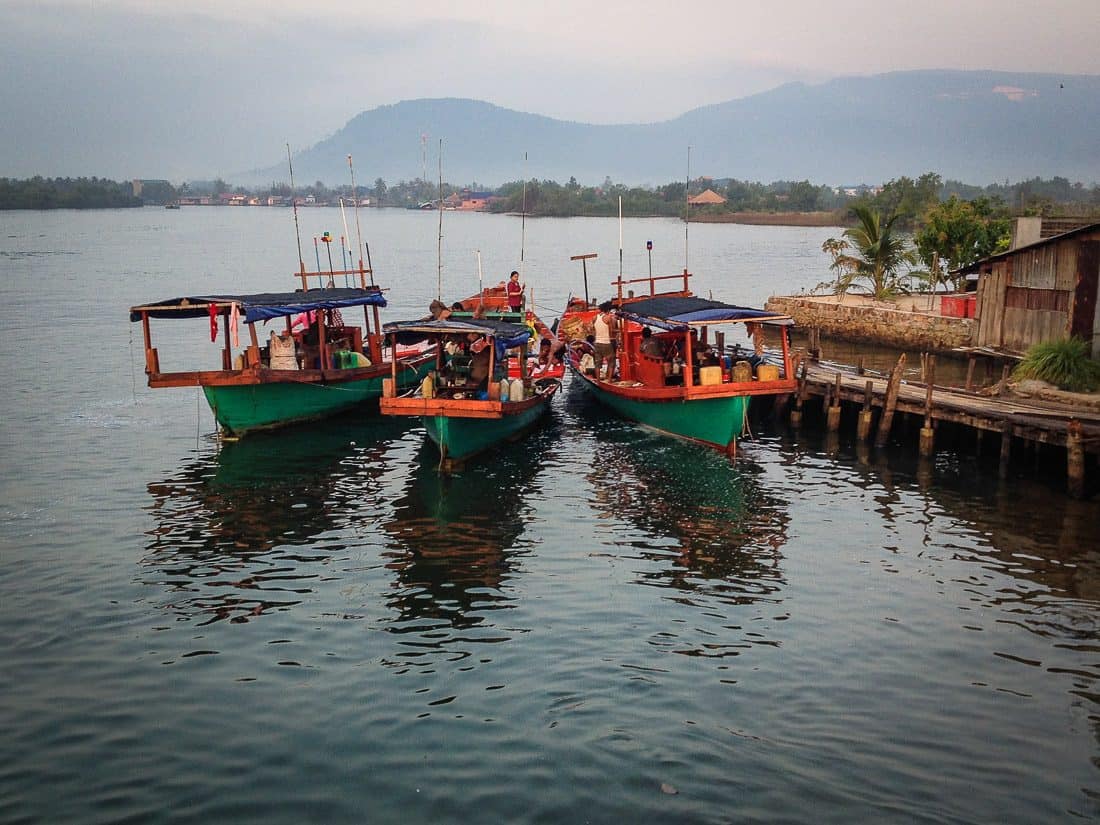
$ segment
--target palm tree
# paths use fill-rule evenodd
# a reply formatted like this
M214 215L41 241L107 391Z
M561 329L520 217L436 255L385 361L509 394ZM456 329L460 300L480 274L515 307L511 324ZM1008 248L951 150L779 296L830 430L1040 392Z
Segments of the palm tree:
M852 258L844 253L851 247L846 240L834 238L828 238L823 243L821 249L833 258L830 268L836 273L837 279L834 284L822 283L818 288L830 287L840 302L843 296L847 291L855 272Z
M843 234L857 254L849 258L857 277L866 280L869 292L877 299L888 299L900 290L898 271L902 265L912 265L915 261L914 253L907 248L908 244L904 237L894 232L894 225L899 216L896 212L883 222L882 217L865 204L858 204L851 208L858 222L856 227L845 230Z

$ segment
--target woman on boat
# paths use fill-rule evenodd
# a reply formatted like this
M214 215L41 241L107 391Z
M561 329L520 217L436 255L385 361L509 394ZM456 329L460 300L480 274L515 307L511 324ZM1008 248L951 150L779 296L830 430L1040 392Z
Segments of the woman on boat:
M507 298L510 312L517 312L521 311L523 304L523 294L526 287L519 280L519 275L518 271L512 271L506 286Z

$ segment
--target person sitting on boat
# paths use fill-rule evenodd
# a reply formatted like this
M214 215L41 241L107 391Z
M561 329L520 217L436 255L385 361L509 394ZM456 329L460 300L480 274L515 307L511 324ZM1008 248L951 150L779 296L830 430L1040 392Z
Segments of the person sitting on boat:
M754 353L746 358L754 368L764 362L764 332L762 324L751 322L746 322L745 327L748 337L752 340L753 344Z
M430 303L429 310L432 318L436 320L443 320L449 317L452 311L439 299L435 299Z
M648 326L642 329L642 340L640 346L640 352L644 355L655 358L664 358L664 349L660 341L653 337L652 331Z
M600 311L594 322L594 358L596 378L600 380L603 376L602 366L606 358L608 364L606 375L607 380L612 381L615 371L615 343L618 331L617 320L612 311L613 305L611 301L606 301L599 306Z
M468 383L474 385L476 390L486 390L488 386L491 346L488 340L474 333L470 333L470 348L471 358L469 368L469 379Z
M509 309L512 312L518 312L522 310L525 285L520 283L518 271L513 270L507 283L506 290Z

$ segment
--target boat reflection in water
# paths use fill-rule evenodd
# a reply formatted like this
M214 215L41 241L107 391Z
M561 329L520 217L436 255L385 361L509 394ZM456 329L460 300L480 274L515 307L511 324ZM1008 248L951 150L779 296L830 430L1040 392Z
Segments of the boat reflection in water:
M508 583L522 571L522 560L530 551L523 541L524 523L531 509L526 502L536 488L539 468L547 449L560 434L552 413L547 425L523 441L501 446L489 460L472 464L461 474L450 476L437 472L438 457L433 444L425 445L406 474L405 485L395 501L391 516L382 526L391 539L386 554L388 568L395 573L387 603L394 617L386 626L390 632L412 636L401 661L389 661L394 665L426 664L441 652L461 657L472 655L471 644L506 641L511 636L492 614L512 606L514 598Z
M338 538L341 529L361 518L377 518L370 510L386 497L380 479L386 467L385 455L408 428L404 423L381 417L348 417L275 433L258 433L238 442L228 442L209 455L196 460L173 477L147 485L153 502L147 507L155 522L141 563L143 583L161 586L169 593L161 607L183 618L207 624L223 620L243 622L270 611L291 608L314 590L312 584L326 573L325 565L346 546ZM318 536L332 531L333 542L318 541Z
M782 562L789 520L786 502L769 493L761 482L762 470L744 457L735 463L720 454L679 440L599 421L597 431L599 459L589 476L594 496L592 505L603 518L624 520L641 533L628 542L637 550L636 583L671 590L669 599L699 609L700 627L665 628L658 643L690 656L729 656L754 645L778 643L760 621L766 612L771 618L787 584ZM755 622L752 632L737 630L747 621ZM735 614L737 629L728 624ZM702 629L713 620L715 627Z

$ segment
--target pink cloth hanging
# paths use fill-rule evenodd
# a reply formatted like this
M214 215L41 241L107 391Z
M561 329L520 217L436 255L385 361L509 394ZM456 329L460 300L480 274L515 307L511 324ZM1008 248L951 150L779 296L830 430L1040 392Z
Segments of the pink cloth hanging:
M234 302L231 306L230 319L230 333L231 343L233 347L239 347L239 336L238 325L240 314L240 308L238 303Z

